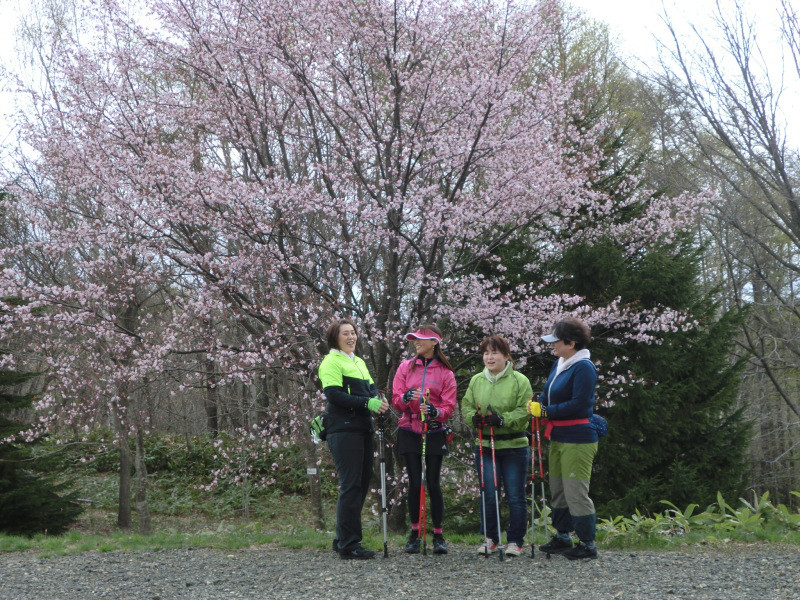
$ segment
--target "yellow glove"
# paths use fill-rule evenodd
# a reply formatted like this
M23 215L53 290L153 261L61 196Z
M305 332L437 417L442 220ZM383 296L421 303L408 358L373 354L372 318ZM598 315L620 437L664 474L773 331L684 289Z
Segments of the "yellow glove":
M546 418L547 416L546 409L541 403L533 401L529 401L526 406L528 414L529 414L535 417L539 417Z

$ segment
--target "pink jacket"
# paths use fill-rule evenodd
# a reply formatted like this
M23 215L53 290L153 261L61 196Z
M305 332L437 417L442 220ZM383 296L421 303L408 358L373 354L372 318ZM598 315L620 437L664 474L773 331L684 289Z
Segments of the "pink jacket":
M406 404L402 398L406 391L416 388L421 388L423 395L426 389L430 392L428 401L438 409L439 414L435 419L441 423L445 423L452 415L456 405L456 380L453 372L436 359L426 366L421 358L415 357L402 362L398 368L392 383L393 392L392 397L392 406L401 413L398 424L401 428L421 434L423 428L420 418L420 403L412 401Z

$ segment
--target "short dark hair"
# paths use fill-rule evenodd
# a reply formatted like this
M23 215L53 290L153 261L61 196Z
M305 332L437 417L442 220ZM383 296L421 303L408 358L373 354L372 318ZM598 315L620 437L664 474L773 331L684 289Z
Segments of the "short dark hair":
M511 357L510 345L504 337L494 334L496 335L491 335L484 338L479 347L480 353L484 353L489 349L497 351L509 358Z
M567 317L558 322L553 329L553 334L565 343L574 342L576 351L586 348L592 339L591 331L588 325L580 319L573 317Z
M328 326L326 333L326 340L329 350L336 349L340 349L338 346L338 339L341 327L344 325L351 325L358 337L358 330L356 325L350 318L343 318L335 321Z

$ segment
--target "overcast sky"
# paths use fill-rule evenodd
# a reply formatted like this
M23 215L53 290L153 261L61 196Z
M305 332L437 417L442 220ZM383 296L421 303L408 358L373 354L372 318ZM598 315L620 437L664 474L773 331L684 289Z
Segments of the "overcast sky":
M671 21L680 29L688 30L688 25L692 24L702 31L710 31L713 27L711 19L715 12L716 0L567 0L573 5L585 12L587 16L608 24L612 37L617 40L625 53L632 57L647 61L655 59L657 46L655 38L665 39L668 33L662 17L667 13ZM777 16L778 0L743 0L746 9L757 16L759 27L759 38L766 51L770 52L770 40L777 41L779 37L779 24ZM779 55L774 50L779 46L775 44L771 49L773 58L779 59ZM722 6L730 5L731 0L722 0Z
M654 36L663 37L666 32L661 16L666 10L675 21L702 23L715 7L715 0L661 0L568 0L571 4L583 10L588 16L608 24L612 37L617 39L627 54L647 60L655 57L656 44Z
M0 0L0 66L4 69L8 68L14 56L14 39L17 14L17 7L25 5L27 1L13 2L9 0ZM4 90L4 85L0 79L0 159L6 155L5 149L9 141L10 132L7 114L10 110L14 98Z

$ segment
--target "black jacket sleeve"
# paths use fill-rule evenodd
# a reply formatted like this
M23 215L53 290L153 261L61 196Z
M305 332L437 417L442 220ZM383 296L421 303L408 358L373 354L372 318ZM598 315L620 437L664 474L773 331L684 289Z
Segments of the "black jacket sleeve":
M369 398L363 396L359 396L348 394L342 386L328 386L322 390L327 400L330 404L338 407L348 409L366 408ZM372 384L371 388L375 386L375 395L377 395L377 387Z

